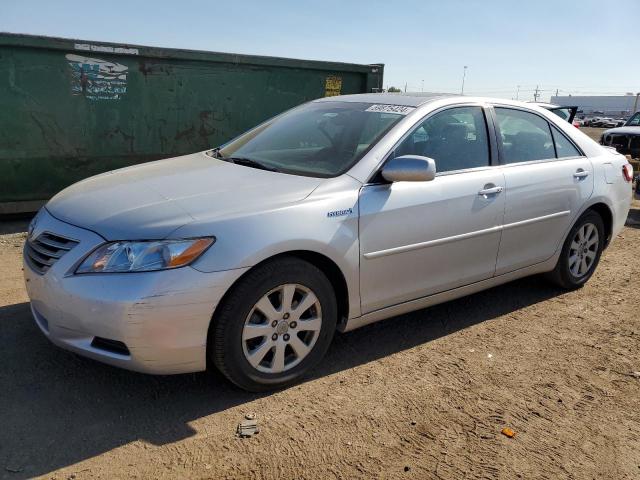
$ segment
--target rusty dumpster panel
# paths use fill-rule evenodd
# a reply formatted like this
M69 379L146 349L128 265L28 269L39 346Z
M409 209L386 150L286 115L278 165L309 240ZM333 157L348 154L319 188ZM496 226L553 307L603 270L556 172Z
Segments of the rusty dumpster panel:
M158 48L2 33L0 40L0 213L30 210L66 186L88 176L129 165L203 150L220 144L277 113L309 100L325 96L374 91L382 85L383 65L362 65Z

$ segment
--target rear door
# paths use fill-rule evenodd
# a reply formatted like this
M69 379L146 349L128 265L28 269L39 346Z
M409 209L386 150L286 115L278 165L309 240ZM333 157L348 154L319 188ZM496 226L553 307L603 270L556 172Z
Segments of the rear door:
M578 212L593 191L594 179L591 162L562 132L547 121L543 116L526 109L496 106L494 115L499 145L501 162L504 166L506 201L503 229L495 275L509 272L547 260L553 255L560 244L566 231L575 220Z

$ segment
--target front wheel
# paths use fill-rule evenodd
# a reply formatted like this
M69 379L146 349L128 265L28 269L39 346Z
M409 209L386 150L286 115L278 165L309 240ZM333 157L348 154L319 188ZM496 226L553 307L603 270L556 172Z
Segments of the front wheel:
M324 355L333 337L337 320L337 304L331 284L323 272L310 263L294 258L286 257L264 264L251 271L232 289L216 314L209 335L209 350L215 365L229 380L244 389L252 391L262 391L282 387L293 383L315 366Z
M599 214L593 211L588 211L579 218L567 236L555 269L549 274L549 278L555 283L565 289L574 289L582 287L593 274L599 262L604 247L605 235L603 221Z

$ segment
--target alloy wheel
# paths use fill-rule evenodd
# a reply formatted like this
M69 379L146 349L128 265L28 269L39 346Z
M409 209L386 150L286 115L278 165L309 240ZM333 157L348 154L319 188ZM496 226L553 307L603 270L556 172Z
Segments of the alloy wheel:
M277 374L287 371L299 364L312 350L319 336L322 325L322 314L320 302L315 293L305 286L298 284L283 284L268 292L258 300L251 310L245 321L242 332L242 344L244 356L252 367L263 373Z
M569 249L569 253L568 264L570 272L576 277L580 278L588 273L596 260L599 244L599 238L598 231L595 225L591 223L586 223L577 230Z

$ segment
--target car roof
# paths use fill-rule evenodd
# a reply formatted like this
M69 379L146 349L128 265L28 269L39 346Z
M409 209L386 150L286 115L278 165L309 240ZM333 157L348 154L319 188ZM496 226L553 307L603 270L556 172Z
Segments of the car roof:
M397 105L411 107L419 107L426 104L438 101L444 101L452 104L460 102L483 102L501 105L508 105L535 109L540 108L548 111L549 108L542 105L538 102L526 102L501 98L480 97L449 93L373 93L357 94L325 97L314 100L313 102L354 102L376 104Z
M377 104L383 104L416 107L437 100L445 98L460 97L460 95L441 93L428 93L373 93L346 95L326 97L315 100L315 102L339 101L340 102L355 102Z

